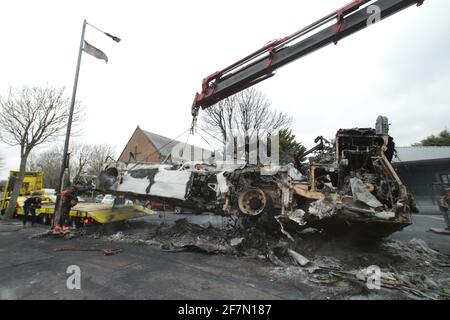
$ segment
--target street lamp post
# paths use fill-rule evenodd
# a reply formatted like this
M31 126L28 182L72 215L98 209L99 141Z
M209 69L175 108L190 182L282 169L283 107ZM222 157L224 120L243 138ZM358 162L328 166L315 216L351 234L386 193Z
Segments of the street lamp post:
M114 36L109 33L103 31L95 26L93 26L93 25L86 22L86 21L85 19L86 24L87 24L93 28L99 31L109 37L113 40L118 43L122 40L121 39L115 36Z
M108 33L103 31L84 20L83 23L80 43L74 82L70 105L69 114L66 132L65 141L59 179L58 192L57 198L55 206L55 212L54 216L53 225L58 223L61 212L61 196L64 186L64 179L66 168L68 168L69 157L68 153L74 109L76 101L76 95L80 70L81 62L85 39L85 33L87 24L88 25L101 32L116 42L120 42L121 39Z

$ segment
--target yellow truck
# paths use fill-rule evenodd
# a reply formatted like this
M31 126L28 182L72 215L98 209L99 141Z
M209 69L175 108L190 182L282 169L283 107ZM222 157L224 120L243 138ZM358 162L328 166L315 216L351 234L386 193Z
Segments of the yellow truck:
M22 207L25 200L27 195L38 195L43 196L43 172L26 172L22 185L20 188L19 197L16 206L16 210L15 214L18 214L18 210L21 205ZM3 215L9 203L11 194L13 190L19 175L19 171L10 171L9 176L4 189L3 196L1 200L1 214ZM49 201L49 199L44 199L43 197L43 201Z
M102 224L127 220L145 216L155 214L152 210L136 204L117 205L111 204L80 203L71 210L70 214L72 226L76 228L92 224L98 223ZM28 197L34 195L39 195L42 199L42 207L36 210L36 216L38 220L45 224L50 225L54 216L56 195L45 194L43 187L43 172L26 172L23 183L20 189L19 197L16 204L15 217L20 217L24 215L23 204ZM17 179L19 172L15 171L10 171L8 180L6 184L3 196L1 200L1 214L3 215L9 203L11 194Z

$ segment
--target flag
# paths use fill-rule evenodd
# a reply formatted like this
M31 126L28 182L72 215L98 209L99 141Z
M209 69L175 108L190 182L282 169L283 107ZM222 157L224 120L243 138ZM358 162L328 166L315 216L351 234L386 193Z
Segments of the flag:
M106 54L102 51L91 45L86 41L84 41L84 46L83 50L87 53L97 58L97 59L101 59L105 60L106 64L108 62L108 58Z

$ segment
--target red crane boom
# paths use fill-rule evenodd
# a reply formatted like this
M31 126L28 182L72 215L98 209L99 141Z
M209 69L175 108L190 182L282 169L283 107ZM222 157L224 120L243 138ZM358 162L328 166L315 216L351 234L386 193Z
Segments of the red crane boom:
M378 21L388 17L415 4L419 7L425 0L355 0L350 3L302 29L286 37L275 40L260 49L220 71L215 72L203 80L201 93L196 93L192 108L192 115L196 116L200 108L205 109L232 95L252 86L273 76L275 70L289 63L332 43L336 44L339 40L359 31Z

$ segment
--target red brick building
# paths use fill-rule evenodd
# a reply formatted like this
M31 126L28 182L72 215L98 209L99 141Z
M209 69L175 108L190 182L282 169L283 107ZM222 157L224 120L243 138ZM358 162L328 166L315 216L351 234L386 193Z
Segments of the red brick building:
M131 137L121 154L118 161L129 162L140 162L161 163L165 161L165 163L171 163L171 153L173 148L177 145L181 143L185 144L185 142L176 141L169 138L146 131L137 126L137 127ZM193 147L187 144L186 147Z

